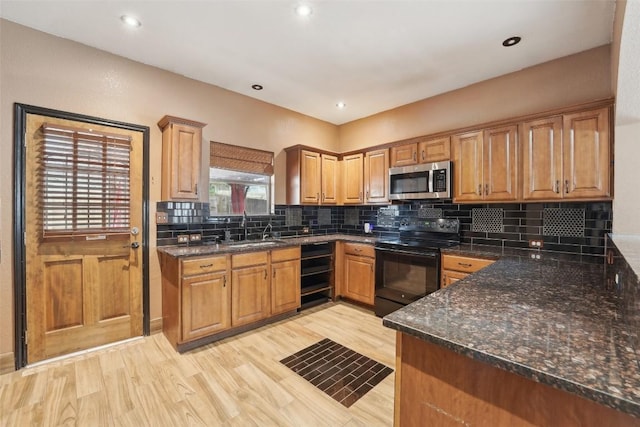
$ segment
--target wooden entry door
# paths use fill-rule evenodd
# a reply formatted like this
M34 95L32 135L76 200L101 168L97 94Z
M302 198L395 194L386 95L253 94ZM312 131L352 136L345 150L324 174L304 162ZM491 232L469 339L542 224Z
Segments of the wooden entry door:
M30 363L141 335L143 331L142 293L143 257L142 249L143 235L142 201L143 136L141 132L31 114L27 114L25 142L25 265L27 362ZM44 157L52 159L51 151L59 158L45 162Z

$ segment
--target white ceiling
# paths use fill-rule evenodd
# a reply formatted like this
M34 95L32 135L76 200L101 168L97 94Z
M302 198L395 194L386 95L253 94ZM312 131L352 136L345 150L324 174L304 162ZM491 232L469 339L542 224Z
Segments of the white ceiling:
M11 21L212 84L336 124L341 124L543 62L611 42L615 0L607 0L308 0L314 14L304 19L293 13L298 0L128 1L60 1L0 0L0 16ZM143 22L139 29L124 28L119 17L131 13ZM512 35L522 36L519 46L504 48L500 42ZM263 84L264 90L258 92L250 88L253 83ZM342 111L336 108L338 100L348 105Z

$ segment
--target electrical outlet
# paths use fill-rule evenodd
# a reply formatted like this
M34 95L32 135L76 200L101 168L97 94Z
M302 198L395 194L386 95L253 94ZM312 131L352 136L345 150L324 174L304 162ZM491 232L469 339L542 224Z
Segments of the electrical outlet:
M156 223L159 224L167 224L168 222L168 214L165 212L156 212Z
M544 246L543 241L544 240L538 239L531 239L533 240L529 240L529 247L533 248L537 248L539 249L543 247Z
M188 243L189 241L189 235L178 235L177 237L178 243Z
M199 233L194 233L189 235L189 240L192 242L201 241L201 234Z

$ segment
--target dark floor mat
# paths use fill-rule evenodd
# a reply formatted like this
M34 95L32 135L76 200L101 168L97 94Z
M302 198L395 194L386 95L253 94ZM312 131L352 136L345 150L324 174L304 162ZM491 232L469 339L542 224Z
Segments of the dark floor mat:
M390 368L329 339L323 340L279 361L343 405L349 407L353 404L387 376L394 371Z

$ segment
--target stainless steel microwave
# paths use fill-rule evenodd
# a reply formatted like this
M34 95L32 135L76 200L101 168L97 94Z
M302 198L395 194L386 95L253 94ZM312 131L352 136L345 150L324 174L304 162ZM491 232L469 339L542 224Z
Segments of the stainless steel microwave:
M389 188L391 200L430 199L451 198L451 177L452 165L451 161L441 161L443 162L425 163L416 165L400 167L393 167L389 169Z

